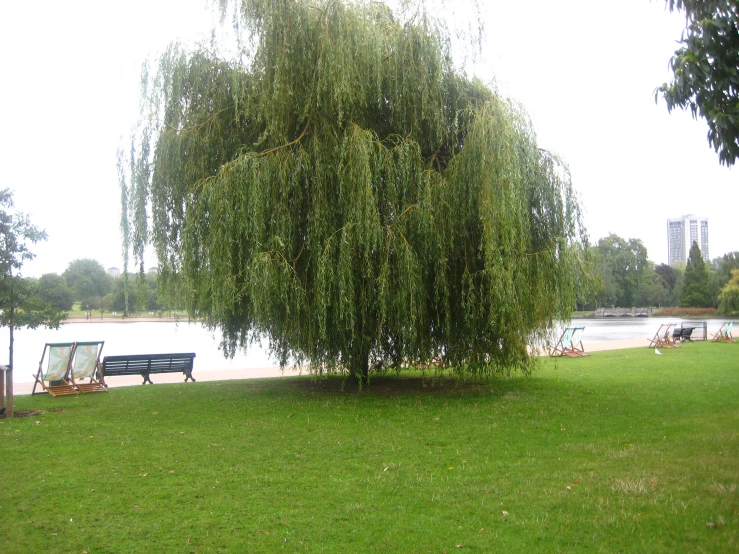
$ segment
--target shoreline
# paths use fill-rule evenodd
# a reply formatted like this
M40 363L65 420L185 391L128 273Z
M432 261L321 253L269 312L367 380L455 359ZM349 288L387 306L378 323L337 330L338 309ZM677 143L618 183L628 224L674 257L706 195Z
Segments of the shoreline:
M277 366L236 370L202 371L192 370L197 382L227 381L283 377L291 377L306 374L302 369L294 370L287 368L283 371ZM587 353L614 350L621 350L644 347L648 345L648 339L636 338L638 339L624 339L583 343ZM140 386L142 381L141 376L120 376L107 379L107 383L110 388L129 386ZM155 384L165 384L180 383L184 381L183 375L176 373L174 374L154 374L151 378L156 379ZM30 395L34 386L34 382L14 383L14 396Z
M130 317L124 318L121 316L112 316L103 318L95 317L88 319L84 317L69 317L61 322L61 324L72 323L129 323L152 322L184 322L188 323L201 321L198 319L191 319L186 316L178 317L158 317L154 316L148 317Z

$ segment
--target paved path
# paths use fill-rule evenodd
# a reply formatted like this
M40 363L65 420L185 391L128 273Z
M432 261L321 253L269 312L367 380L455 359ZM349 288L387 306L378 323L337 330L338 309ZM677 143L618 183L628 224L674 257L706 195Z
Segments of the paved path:
M203 381L213 381L236 380L289 376L299 375L299 372L287 370L282 372L278 366L252 369L215 371L201 371L197 370L193 372L198 382ZM584 343L585 351L590 352L646 347L648 343L648 339L626 339L618 340ZM107 382L110 387L140 385L142 381L141 377L135 376L108 377ZM183 381L183 376L179 374L156 374L152 376L154 383L177 383ZM31 394L33 383L14 383L14 395Z

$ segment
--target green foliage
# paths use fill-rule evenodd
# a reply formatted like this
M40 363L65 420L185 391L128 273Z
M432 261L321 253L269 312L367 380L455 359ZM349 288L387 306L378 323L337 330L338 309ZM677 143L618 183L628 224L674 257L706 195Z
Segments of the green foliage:
M674 291L682 278L682 272L671 266L663 263L654 267L654 271L660 278L666 289L671 293Z
M678 9L686 13L686 28L680 41L680 46L669 63L675 77L670 84L665 83L655 91L655 99L660 91L670 111L676 107L689 108L695 118L698 114L708 122L708 140L719 155L720 162L731 167L739 155L739 6L735 0L668 0L669 10Z
M128 305L140 307L139 309L143 311L159 311L165 309L165 305L159 299L158 283L157 274L148 273L143 276L143 285L128 290ZM114 280L113 287L113 291L110 296L112 301L111 308L113 310L126 313L126 296L125 291L126 283L122 274L121 277Z
M38 293L41 299L54 305L57 309L67 311L71 310L74 299L74 293L68 286L65 278L55 273L49 273L41 276L37 283Z
M690 307L709 307L713 304L709 288L709 271L707 266L704 261L698 244L694 241L690 249L686 268L684 276L684 281L679 301L681 306Z
M68 285L74 292L76 300L80 300L94 298L99 298L106 295L110 291L111 285L111 281L104 268L99 262L93 259L77 259L72 261L62 275L65 278Z
M537 146L531 124L522 108L454 69L446 30L421 7L406 21L379 3L245 0L236 4L236 24L246 48L228 59L212 44L187 52L173 44L161 58L153 75L145 74L145 119L131 149L129 177L121 176L124 210L128 210L134 256L140 266L146 241L153 241L168 303L184 302L191 314L200 313L211 327L221 329L226 354L265 335L280 363L308 362L314 373L344 371L365 380L371 367L397 367L405 363L429 363L437 357L462 372L488 374L530 366L526 345L544 334L556 317L566 318L575 304L577 286L588 286L581 255L586 239L567 167ZM147 202L151 202L152 226L147 226Z
M14 209L13 194L8 188L0 190L0 325L9 327L9 348L8 365L13 367L14 328L36 328L42 325L52 328L57 328L64 315L61 311L39 297L36 282L23 279L20 272L25 262L33 259L35 255L30 251L30 245L46 239L46 233L32 225L29 216ZM10 410L12 414L12 403Z
M644 287L656 282L654 286L659 287L660 283L654 281L652 275L653 271L651 263L647 260L647 251L640 239L630 239L626 240L616 234L612 234L599 240L595 249L596 267L602 279L604 286L599 296L599 305L626 307L636 306L639 300L650 305L654 302L650 299L645 297Z
M727 315L739 314L739 269L735 269L731 271L732 278L723 288L719 296L719 313Z
M44 326L50 329L56 329L66 316L64 312L52 303L45 301L40 293L37 282L31 279L14 276L12 284L12 303L10 295L10 286L8 280L4 281L0 295L0 327L8 327L12 325L14 329L26 328L33 329ZM13 311L9 308L13 305Z
M732 278L732 271L739 268L739 252L734 251L726 254L718 258L714 258L711 262L711 270L710 287L711 293L716 305L718 305L718 298L720 293L723 288Z
M160 552L439 553L731 553L739 535L738 461L739 455L739 344L698 343L655 354L646 348L594 353L588 358L545 360L534 376L481 382L380 376L360 393L333 378L316 384L302 377L111 388L109 394L74 397L22 396L17 399L18 409L37 412L31 417L0 420L3 482L0 493L4 553Z

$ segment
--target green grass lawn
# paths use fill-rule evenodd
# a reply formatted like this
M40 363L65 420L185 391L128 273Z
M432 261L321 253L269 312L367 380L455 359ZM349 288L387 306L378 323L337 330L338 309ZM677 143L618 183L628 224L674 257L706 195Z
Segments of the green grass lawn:
M666 552L739 552L739 344L694 343L658 356L646 348L598 353L582 359L544 360L533 376L462 384L449 380L434 383L411 377L379 377L365 390L342 389L340 381L293 378L119 388L103 394L74 397L16 397L16 410L41 411L29 417L0 420L0 552L405 552Z

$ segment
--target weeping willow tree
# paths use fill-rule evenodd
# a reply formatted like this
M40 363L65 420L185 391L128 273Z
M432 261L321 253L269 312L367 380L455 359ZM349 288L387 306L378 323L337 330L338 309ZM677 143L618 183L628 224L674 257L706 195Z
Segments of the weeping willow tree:
M532 367L526 345L543 338L557 317L568 317L583 279L582 256L587 240L567 168L555 157L539 148L527 114L517 105L454 67L448 32L420 7L412 16L399 16L382 3L321 0L240 0L234 8L234 22L241 40L236 55L225 56L214 43L188 50L173 44L143 78L146 112L131 150L128 186L124 177L124 213L130 213L130 240L139 265L147 240L155 246L162 290L223 335L222 346L227 356L264 336L281 364L307 363L315 374L343 372L364 381L374 369L436 363L464 374L491 375Z

